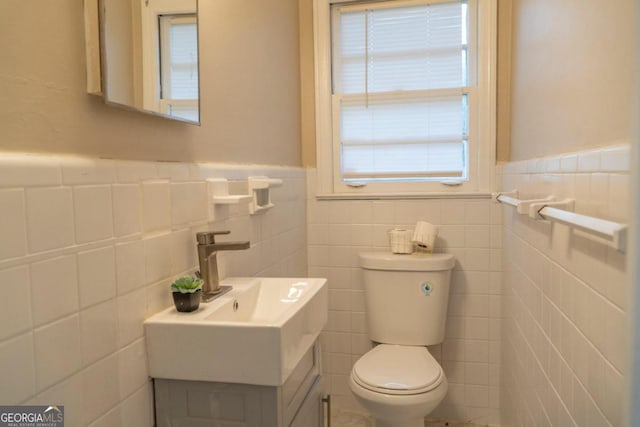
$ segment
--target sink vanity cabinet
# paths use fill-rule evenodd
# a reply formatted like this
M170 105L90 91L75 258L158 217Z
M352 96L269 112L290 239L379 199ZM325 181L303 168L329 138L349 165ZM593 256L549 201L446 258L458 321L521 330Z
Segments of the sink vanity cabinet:
M321 385L322 377L320 373L318 344L316 343L303 357L283 385L278 386L158 379L154 379L156 420L157 427L174 427L179 426L206 427L322 427L324 423Z
M305 278L231 278L220 284L232 287L230 291L210 302L201 303L198 310L188 313L179 313L172 307L145 320L145 333L150 377L154 378L156 421L159 427L205 427L319 427L323 425L318 337L327 320L328 293L325 279Z

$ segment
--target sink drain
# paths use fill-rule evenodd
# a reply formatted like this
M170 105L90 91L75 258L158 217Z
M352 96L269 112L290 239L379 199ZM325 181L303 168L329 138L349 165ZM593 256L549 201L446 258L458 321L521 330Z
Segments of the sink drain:
M238 310L239 306L239 304L237 300L234 300L233 306L233 310L234 312Z

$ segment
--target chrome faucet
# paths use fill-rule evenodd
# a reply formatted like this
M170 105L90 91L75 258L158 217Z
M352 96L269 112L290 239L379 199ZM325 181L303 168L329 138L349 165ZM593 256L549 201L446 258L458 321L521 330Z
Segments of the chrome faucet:
M200 268L199 275L204 281L202 295L202 300L206 302L230 289L230 287L221 287L219 284L219 279L217 263L217 252L225 250L242 250L250 248L250 241L234 242L215 242L215 235L219 235L230 234L230 231L199 232L196 234L199 264Z

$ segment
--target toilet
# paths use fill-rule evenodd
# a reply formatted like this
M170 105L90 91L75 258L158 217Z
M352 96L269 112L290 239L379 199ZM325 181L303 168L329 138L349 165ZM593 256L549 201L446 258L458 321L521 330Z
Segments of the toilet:
M449 254L421 254L401 255L382 252L366 252L358 255L363 274L368 333L371 340L378 344L358 360L352 368L349 383L355 397L375 418L377 427L424 427L424 417L440 404L447 392L448 384L441 366L429 352L426 346L438 344L443 341L451 275L455 258Z

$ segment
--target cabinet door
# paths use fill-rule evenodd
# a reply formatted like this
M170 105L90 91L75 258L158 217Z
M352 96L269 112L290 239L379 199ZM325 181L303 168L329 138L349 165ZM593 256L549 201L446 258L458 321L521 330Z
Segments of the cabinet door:
M324 415L321 389L321 377L317 377L316 381L310 390L291 423L288 427L324 427Z

